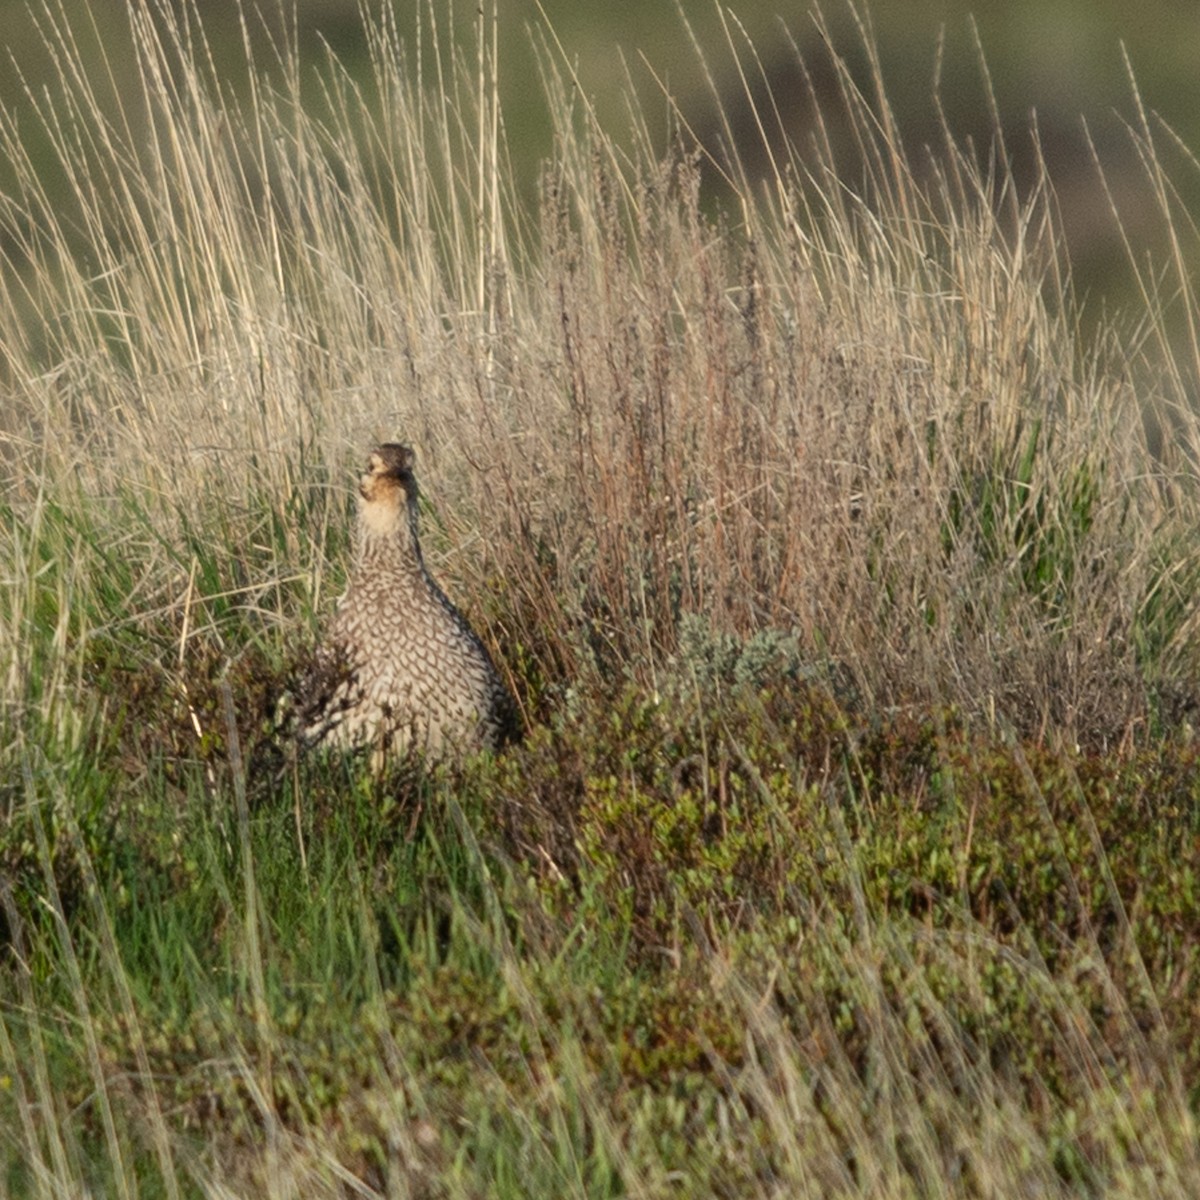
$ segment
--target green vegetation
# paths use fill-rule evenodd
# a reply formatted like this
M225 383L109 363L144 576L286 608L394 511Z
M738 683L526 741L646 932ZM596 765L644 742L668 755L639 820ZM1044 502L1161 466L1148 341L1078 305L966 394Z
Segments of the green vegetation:
M738 135L702 148L681 120L664 157L638 116L628 152L598 123L550 37L540 61L556 146L531 211L508 163L490 57L439 43L417 79L387 22L371 26L367 84L326 63L321 109L301 106L297 49L288 43L234 95L188 22L140 4L128 14L137 55L116 110L102 104L65 25L45 28L64 81L33 133L0 115L0 149L19 181L0 212L0 471L0 1194L19 1196L1192 1196L1199 1167L1200 769L1190 727L1200 695L1200 495L1194 474L1200 342L1166 337L1161 296L1197 315L1186 269L1195 227L1180 216L1148 122L1134 128L1176 257L1147 272L1138 336L1084 343L1048 189L1019 194L1001 152L982 164L950 140L934 171L915 175L883 99L839 77L841 104L754 182ZM275 724L277 702L345 578L351 481L369 444L395 437L418 448L432 563L508 669L530 731L511 752L440 767L296 754ZM757 71L753 49L733 37L708 52ZM722 172L733 202L711 213L701 177ZM30 143L70 187L49 200Z

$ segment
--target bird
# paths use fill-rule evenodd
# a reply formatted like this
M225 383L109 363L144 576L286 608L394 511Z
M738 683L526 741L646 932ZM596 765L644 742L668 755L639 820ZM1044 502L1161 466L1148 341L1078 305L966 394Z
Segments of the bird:
M303 747L323 745L349 750L370 749L377 763L415 750L432 759L459 757L477 750L499 748L519 735L516 703L479 636L429 573L422 554L419 537L418 487L413 471L416 456L408 445L385 443L370 452L358 489L355 556L348 587L297 688L298 736Z

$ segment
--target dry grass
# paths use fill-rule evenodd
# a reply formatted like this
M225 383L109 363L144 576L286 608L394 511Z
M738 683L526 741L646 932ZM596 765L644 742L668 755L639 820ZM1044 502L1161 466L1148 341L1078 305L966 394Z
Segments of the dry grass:
M512 205L487 57L478 69L443 50L436 81L406 72L394 28L372 28L373 76L358 84L327 64L323 121L300 109L293 50L235 106L186 28L139 9L133 19L139 57L125 112L102 115L87 80L70 75L63 96L38 101L74 203L51 210L17 128L5 128L3 150L21 169L22 192L8 202L3 348L11 493L28 522L41 490L144 513L145 605L179 612L190 565L175 547L182 519L269 620L292 621L297 590L321 603L323 566L343 505L328 498L373 438L401 435L416 442L428 491L444 515L439 549L473 607L502 579L494 635L527 648L546 680L620 668L642 675L676 649L679 617L699 612L717 632L798 629L810 651L843 662L872 706L936 699L1083 740L1120 736L1148 718L1147 676L1185 673L1191 649L1185 598L1165 594L1190 566L1194 497L1179 453L1149 454L1143 413L1191 443L1193 361L1177 361L1158 392L1134 352L1079 346L1048 191L1016 196L1000 148L981 166L950 143L916 176L879 93L868 98L843 74L844 112L830 116L858 136L854 163L836 162L831 138L787 150L761 185L742 175L736 147L656 156L640 128L626 152L591 121L551 54L545 67L559 153L546 173L536 225ZM710 218L699 197L701 174L717 161L735 190L729 217ZM731 30L729 48L750 76L757 61ZM49 36L70 64L68 35L51 21Z

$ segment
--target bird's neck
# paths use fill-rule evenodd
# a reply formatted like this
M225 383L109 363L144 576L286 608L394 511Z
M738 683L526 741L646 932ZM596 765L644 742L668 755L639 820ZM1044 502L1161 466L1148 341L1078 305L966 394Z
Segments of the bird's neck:
M416 502L411 500L401 505L366 503L360 506L358 521L358 556L361 564L383 566L424 573L424 565L418 535Z

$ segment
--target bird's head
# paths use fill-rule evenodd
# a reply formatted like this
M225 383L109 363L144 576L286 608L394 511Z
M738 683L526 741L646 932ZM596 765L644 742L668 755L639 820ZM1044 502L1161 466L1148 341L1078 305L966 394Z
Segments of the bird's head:
M359 492L361 498L360 515L363 524L372 534L388 534L407 527L409 504L416 501L417 485L412 469L416 457L410 447L394 443L379 445L369 456L364 474L360 477Z
M388 443L375 448L368 457L365 473L361 476L359 492L363 499L368 502L383 501L406 498L416 487L412 469L416 458L410 447L394 443Z

